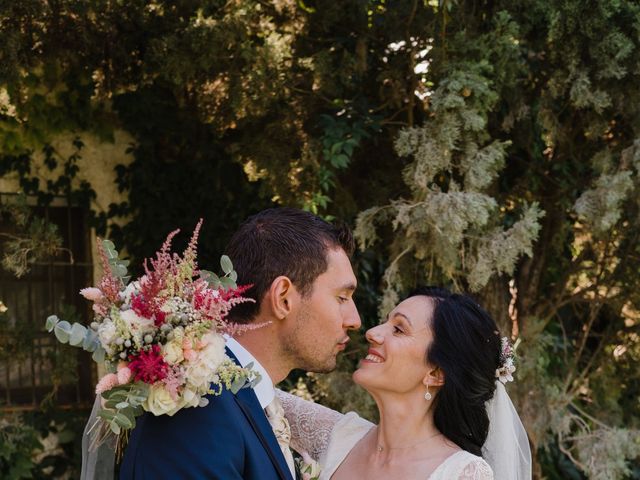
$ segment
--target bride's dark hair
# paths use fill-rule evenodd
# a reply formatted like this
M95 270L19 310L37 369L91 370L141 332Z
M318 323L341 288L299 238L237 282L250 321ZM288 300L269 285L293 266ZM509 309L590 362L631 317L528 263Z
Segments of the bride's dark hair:
M495 371L499 367L501 350L501 339L495 322L492 317L469 296L450 292L446 289L434 287L419 287L408 296L427 296L433 301L434 309L430 327L433 333L433 340L426 354L426 359L429 363L438 367L444 372L444 383L434 400L434 422L437 429L447 438L463 449L475 455L481 456L481 449L488 435L489 423L485 403L493 397L495 390Z

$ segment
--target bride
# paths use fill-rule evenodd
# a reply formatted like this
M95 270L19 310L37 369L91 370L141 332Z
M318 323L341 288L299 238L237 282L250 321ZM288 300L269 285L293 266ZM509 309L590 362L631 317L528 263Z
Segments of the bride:
M291 427L291 447L309 455L321 465L320 480L338 480L358 478L378 479L461 480L529 480L531 476L531 457L526 434L503 385L514 370L510 346L501 340L494 320L468 296L451 293L443 289L425 287L415 291L389 314L386 322L367 331L366 338L370 345L369 352L353 375L353 380L371 394L379 410L379 425L374 425L351 412L345 415L280 391L278 393Z

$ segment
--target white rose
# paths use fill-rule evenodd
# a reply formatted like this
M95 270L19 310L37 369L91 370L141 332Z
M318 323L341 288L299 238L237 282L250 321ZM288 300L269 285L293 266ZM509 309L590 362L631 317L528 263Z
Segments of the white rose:
M182 405L172 398L171 394L161 385L154 385L150 387L148 397L145 403L145 409L156 416L166 414L170 416L176 413Z
M109 320L104 322L99 325L98 330L98 337L103 348L108 352L112 351L111 345L112 345L116 338L116 327L113 321Z
M125 322L127 326L129 331L133 334L141 332L153 330L154 326L154 320L144 318L137 315L133 309L129 309L119 313L121 319Z
M182 342L181 340L179 341L174 340L166 344L163 348L163 355L164 359L168 364L173 365L177 364L183 361L184 357L183 355Z
M206 343L206 347L199 353L203 360L212 371L216 370L225 358L225 340L221 335L210 333L203 335L202 341Z
M187 384L193 387L197 390L204 389L208 389L210 383L214 373L202 360L191 363L186 370L186 376Z
M199 405L200 397L198 393L189 388L184 388L182 395L182 402L185 407L195 407Z

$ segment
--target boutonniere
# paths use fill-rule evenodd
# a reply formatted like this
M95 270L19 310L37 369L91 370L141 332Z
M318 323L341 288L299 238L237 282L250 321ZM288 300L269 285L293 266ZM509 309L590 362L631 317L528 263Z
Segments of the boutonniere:
M310 457L306 451L300 451L301 458L297 458L298 466L303 480L318 480L321 472L321 467L319 463Z

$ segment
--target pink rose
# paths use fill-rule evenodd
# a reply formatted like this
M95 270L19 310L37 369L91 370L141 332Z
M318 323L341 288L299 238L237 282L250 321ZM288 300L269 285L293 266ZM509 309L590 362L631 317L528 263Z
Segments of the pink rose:
M96 302L97 301L101 300L103 298L103 294L99 288L93 287L89 287L80 290L80 294L88 300Z
M190 362L195 360L197 357L197 353L192 349L186 349L183 351L183 355L186 360Z

